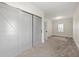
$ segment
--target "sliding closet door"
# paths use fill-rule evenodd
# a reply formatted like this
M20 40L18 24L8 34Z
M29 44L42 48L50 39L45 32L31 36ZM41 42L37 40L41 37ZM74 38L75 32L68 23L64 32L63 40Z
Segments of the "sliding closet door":
M0 3L0 56L5 56L3 57L8 56L16 56L20 53L26 49L28 49L32 47L32 15L25 13L19 10L14 8L2 3Z
M42 26L41 23L41 18L36 16L33 16L33 46L38 46L41 42L41 35L42 37L41 26Z
M1 3L0 4L0 56L5 56L3 57L8 56L16 56L17 54L18 49L17 51L18 44L17 41L18 43L17 32L18 34L18 29L17 24L18 26L17 22L18 14L19 14L17 10L13 8L8 6L8 5Z
M19 44L19 48L18 51L21 52L26 50L27 49L32 48L32 15L29 14L21 11L18 12L20 13L18 19L19 17L18 22L18 37L19 41L18 39Z

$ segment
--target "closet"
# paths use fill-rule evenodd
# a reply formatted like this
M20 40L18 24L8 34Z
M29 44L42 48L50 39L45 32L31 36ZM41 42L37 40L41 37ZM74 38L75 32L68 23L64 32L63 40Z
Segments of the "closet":
M42 35L41 30L41 18L39 17L24 11L14 7L12 7L6 4L1 2L0 5L0 57L4 57L17 56L18 55L27 49L33 48L32 47L37 45L37 44L41 43L41 33Z

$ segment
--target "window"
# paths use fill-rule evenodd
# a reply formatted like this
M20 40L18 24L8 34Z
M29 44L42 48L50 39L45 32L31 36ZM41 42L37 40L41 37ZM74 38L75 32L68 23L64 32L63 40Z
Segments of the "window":
M63 29L64 24L58 24L58 32L64 32L64 27Z

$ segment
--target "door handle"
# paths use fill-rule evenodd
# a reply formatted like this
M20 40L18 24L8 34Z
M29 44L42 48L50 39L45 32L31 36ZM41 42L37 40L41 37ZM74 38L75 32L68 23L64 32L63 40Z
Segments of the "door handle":
M41 32L42 34L42 29Z
M46 32L47 32L47 31L46 30Z

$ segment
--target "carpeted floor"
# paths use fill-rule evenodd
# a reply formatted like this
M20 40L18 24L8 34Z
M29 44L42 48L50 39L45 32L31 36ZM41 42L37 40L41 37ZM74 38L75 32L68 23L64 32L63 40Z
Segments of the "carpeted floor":
M34 47L31 49L25 51L17 57L79 57L79 51L74 42L72 39L59 37L52 37L48 39L45 43L40 45L36 47Z

